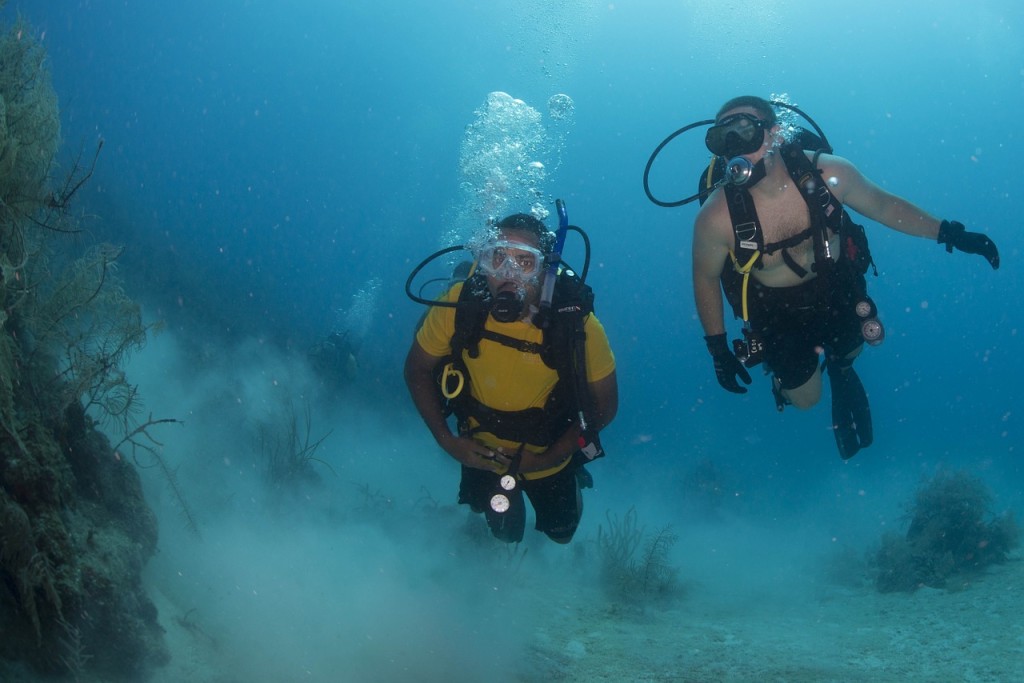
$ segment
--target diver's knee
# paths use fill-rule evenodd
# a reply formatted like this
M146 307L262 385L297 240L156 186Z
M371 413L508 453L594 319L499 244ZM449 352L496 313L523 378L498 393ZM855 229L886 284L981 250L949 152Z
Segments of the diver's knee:
M791 405L802 410L807 410L814 407L820 400L820 394L816 396L805 396L794 391L792 392L784 392Z
M782 392L785 398L796 408L805 410L813 407L820 401L822 385L820 377L820 373L816 371L814 376L802 385L793 389L783 389Z
M547 533L548 538L556 543L565 545L570 543L574 535L575 529L567 535L559 534L550 533L552 532Z
M558 528L545 531L545 533L551 541L561 544L567 544L571 542L578 527L578 523L568 527Z

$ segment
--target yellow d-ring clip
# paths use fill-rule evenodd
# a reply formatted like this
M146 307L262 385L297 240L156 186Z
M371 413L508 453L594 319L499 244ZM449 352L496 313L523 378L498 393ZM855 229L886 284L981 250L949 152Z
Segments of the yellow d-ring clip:
M455 368L453 363L447 363L444 368L441 379L441 390L444 397L450 400L458 396L463 389L465 381L463 373L459 370ZM454 389L449 390L449 378L456 377L456 383Z

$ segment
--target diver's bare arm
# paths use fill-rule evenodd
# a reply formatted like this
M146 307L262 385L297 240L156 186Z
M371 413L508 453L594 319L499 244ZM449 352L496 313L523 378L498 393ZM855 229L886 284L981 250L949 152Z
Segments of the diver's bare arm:
M728 253L728 247L716 238L714 227L701 213L695 224L693 242L693 284L696 309L705 334L707 336L725 333L724 307L720 284L720 275Z
M908 201L883 189L859 172L850 162L840 157L832 156L822 163L823 175L831 180L834 192L843 204L864 216L905 234L933 239L937 238L941 221L919 207Z
M595 424L587 425L593 430L600 431L614 420L618 409L618 389L616 372L614 371L606 377L598 381L589 383L589 389L594 405L594 413L593 420Z
M453 434L447 423L434 377L434 368L439 359L426 352L415 340L407 356L404 369L404 376L414 404L431 433L440 447L458 462L469 467L493 471L503 471L509 461L505 455L471 439Z
M405 360L404 377L415 407L438 444L447 450L454 437L446 421L433 374L439 358L428 353L414 340Z

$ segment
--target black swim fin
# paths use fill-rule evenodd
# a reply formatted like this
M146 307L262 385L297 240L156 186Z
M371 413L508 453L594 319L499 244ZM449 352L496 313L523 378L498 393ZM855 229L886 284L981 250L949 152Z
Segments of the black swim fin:
M836 442L840 455L844 460L853 457L861 449L870 446L873 440L873 430L869 405L865 390L850 361L828 361L827 367L832 393L832 419Z
M584 489L593 488L594 484L594 480L592 474L587 470L583 464L580 464L575 471L575 475L578 485L581 490Z

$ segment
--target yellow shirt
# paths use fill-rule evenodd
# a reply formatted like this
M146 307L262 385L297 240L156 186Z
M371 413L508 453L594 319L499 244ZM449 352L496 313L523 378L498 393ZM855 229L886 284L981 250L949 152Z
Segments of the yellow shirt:
M471 378L467 383L472 396L486 406L501 411L519 411L531 408L543 408L558 379L557 371L545 365L539 354L522 351L483 337L480 342L478 357L472 358L464 351L463 358ZM436 306L430 309L416 336L417 343L429 354L440 358L452 353L450 342L455 330L455 308ZM587 381L591 383L604 379L615 370L615 361L604 329L594 313L586 317L584 324ZM502 324L487 315L485 329L508 337L538 344L543 342L543 332L531 323L522 321ZM489 446L516 449L520 444L506 441L487 433L478 433L473 436ZM463 284L457 283L442 297L442 301L457 301ZM551 475L563 466L551 470L531 474L530 479Z

